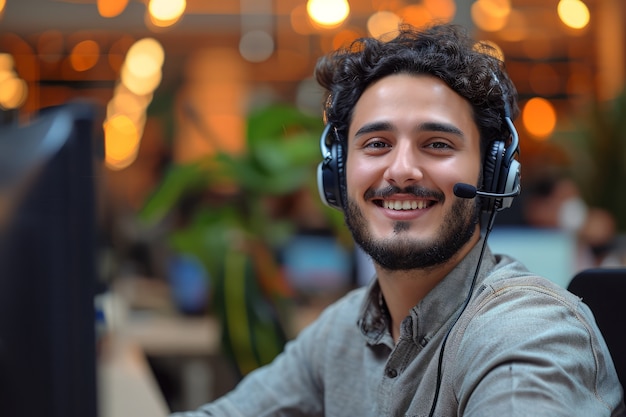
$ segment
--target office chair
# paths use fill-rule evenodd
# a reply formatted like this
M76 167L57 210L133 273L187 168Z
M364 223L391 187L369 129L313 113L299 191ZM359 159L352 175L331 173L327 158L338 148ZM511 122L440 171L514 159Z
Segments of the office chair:
M626 325L626 268L592 268L580 272L574 276L567 289L574 294L580 297L590 308L594 314L598 325L604 337L615 364L618 376L623 386L626 382L626 334L624 330Z

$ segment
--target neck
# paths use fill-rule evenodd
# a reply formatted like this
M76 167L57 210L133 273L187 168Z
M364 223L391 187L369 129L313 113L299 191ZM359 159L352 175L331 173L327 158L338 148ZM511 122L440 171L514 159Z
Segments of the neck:
M400 324L409 313L432 289L436 287L473 248L480 238L480 233L477 233L455 256L443 264L423 269L392 271L382 268L378 265L375 266L380 287L386 303L391 319L391 326L390 330L394 340L397 341L400 335Z

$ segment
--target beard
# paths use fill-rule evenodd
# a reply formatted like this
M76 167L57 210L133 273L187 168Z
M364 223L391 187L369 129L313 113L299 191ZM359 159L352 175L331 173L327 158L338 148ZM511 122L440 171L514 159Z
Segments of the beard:
M423 269L443 264L450 260L473 236L480 218L480 206L475 199L467 199L455 198L451 208L445 215L441 225L434 238L426 240L410 237L407 232L411 227L410 222L398 221L394 223L394 235L390 238L376 239L371 235L366 221L356 202L348 198L345 213L345 221L353 236L354 241L382 268L392 271L418 269ZM440 201L444 199L443 194L418 188L412 187L401 191L402 192L424 197L433 197ZM390 195L401 190L388 188L376 194L380 196Z

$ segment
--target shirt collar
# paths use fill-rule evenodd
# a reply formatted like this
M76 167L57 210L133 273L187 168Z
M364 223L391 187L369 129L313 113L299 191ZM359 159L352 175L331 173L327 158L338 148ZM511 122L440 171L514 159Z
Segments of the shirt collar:
M437 286L430 291L410 312L412 319L411 328L412 336L416 343L423 344L427 343L434 335L462 306L468 294L479 260L484 239L482 236L473 248ZM380 343L382 338L389 333L389 320L388 316L378 281L376 278L369 286L365 299L361 307L358 324L363 335L370 344ZM489 270L493 270L496 260L487 245L474 291L475 293Z

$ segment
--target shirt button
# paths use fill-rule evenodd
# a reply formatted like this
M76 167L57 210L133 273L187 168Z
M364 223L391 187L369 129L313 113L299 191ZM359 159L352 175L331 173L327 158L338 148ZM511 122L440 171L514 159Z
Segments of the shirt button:
M398 374L397 370L393 368L387 368L386 371L386 376L389 378L395 378Z

